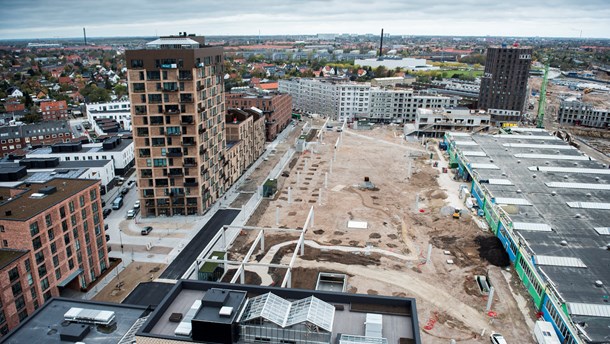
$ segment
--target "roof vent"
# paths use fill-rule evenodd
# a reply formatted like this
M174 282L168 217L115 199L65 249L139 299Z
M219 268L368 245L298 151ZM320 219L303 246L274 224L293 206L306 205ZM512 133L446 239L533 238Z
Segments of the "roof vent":
M603 287L603 282L600 280L596 280L595 282L595 286L599 288Z
M506 173L504 172L502 172L502 176L506 176Z
M517 160L517 164L518 162L520 165L521 161L522 160Z
M573 163L574 166L578 166L578 163L576 162Z
M598 181L600 180L600 177L595 177L595 180Z
M561 246L567 246L568 244L566 240L562 240L560 243Z
M578 213L573 217L577 218L581 218L583 216L579 213Z
M545 164L548 165L551 163L549 161L545 161Z
M57 189L55 186L51 186L50 185L43 187L39 189L39 193L46 194L44 195L49 195L54 193L58 190Z
M529 151L532 153L534 153L534 150L532 149Z
M517 193L521 193L523 191L521 189L517 189L516 191Z
M588 197L592 197L592 194L591 193L587 193L586 196Z
M503 149L506 151L508 151L508 148Z
M568 175L564 175L563 177L564 179L568 179Z
M606 249L609 250L610 250L610 243L609 243L606 245Z
M534 174L531 176L535 179L537 177L536 174Z
M495 161L493 159L489 159L491 160L489 161L493 163Z
M552 196L556 196L557 195L556 191L552 191L551 194Z

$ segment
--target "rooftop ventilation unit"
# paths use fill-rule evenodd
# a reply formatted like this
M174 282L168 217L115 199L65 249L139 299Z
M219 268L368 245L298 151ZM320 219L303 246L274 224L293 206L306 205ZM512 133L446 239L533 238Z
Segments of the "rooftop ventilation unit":
M111 326L115 321L115 313L112 311L105 311L99 310L87 309L72 307L64 315L64 320L77 323L82 323L100 325Z
M50 195L56 192L57 190L58 189L54 186L52 186L48 185L50 186L45 186L39 189L39 193L46 195Z

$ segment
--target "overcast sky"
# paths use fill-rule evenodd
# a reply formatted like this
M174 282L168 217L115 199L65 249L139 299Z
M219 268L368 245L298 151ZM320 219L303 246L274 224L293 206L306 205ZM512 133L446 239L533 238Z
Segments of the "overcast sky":
M261 35L335 33L379 33L381 28L393 35L545 36L558 37L578 37L582 33L582 37L610 37L610 0L499 0L493 1L471 0L389 0L385 1L367 0L236 0L221 1L179 0L0 0L0 39L80 37L85 26L89 37L112 36L149 36L173 34L184 31L204 35L257 35L260 29Z

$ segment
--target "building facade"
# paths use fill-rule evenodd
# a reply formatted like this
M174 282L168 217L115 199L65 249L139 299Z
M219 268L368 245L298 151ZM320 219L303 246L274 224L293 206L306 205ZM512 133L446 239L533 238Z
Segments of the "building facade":
M50 121L43 122L10 126L0 127L0 150L3 156L8 156L11 152L16 150L40 146L45 146L65 142L70 142L73 137L70 127L66 121Z
M244 172L250 166L261 156L265 149L265 118L263 112L257 109L248 109L244 110L238 109L229 109L226 118L227 161L225 165L225 171L229 178L227 188L231 186Z
M610 109L604 109L596 108L591 104L575 101L562 101L559 108L557 121L561 124L568 125L578 125L599 128L610 128Z
M206 46L204 37L182 35L163 37L148 43L146 49L126 51L126 56L135 147L139 189L143 216L163 216L201 214L218 198L225 192L227 177L222 171L225 158L225 113L223 75L223 48Z
M96 180L68 179L55 179L41 184L25 184L21 187L9 188L0 188L0 194L3 201L0 205L0 240L3 248L26 251L25 256L4 267L10 270L2 274L0 279L3 315L7 320L8 327L12 328L52 297L58 296L64 288L79 290L85 290L109 267L109 263L99 191L100 182Z
M121 129L126 130L131 130L131 124L130 101L115 101L117 102L97 103L86 104L86 115L88 120L94 127L97 134L101 135L105 133L103 129L97 126L97 119L108 119L116 121Z
M292 107L292 96L286 93L272 92L263 93L250 91L251 89L246 90L248 91L237 93L226 93L226 104L227 108L234 108L247 109L255 107L263 111L265 118L266 134L266 140L273 141L281 131L285 129L291 121Z
M0 336L6 335L10 329L14 328L36 309L41 305L38 303L25 304L25 295L31 295L33 289L36 295L36 288L29 284L27 274L21 274L20 271L27 271L28 265L31 270L31 264L30 257L27 250L20 250L0 248L0 299L1 303L0 310Z
M42 116L43 121L66 120L68 119L68 109L66 101L62 100L63 101L56 101L40 102L40 109Z
M134 140L117 137L112 137L101 143L85 144L78 142L74 142L54 145L49 147L44 147L36 149L26 154L26 158L59 158L59 162L84 161L91 161L112 160L116 175L123 175L134 166Z
M481 131L489 129L490 123L490 115L483 113L471 112L468 108L450 109L438 109L418 108L416 112L416 117L415 126L417 135L422 136L439 138L444 136L445 132L452 131L461 131L466 132Z
M374 122L395 123L415 122L415 113L418 108L449 108L457 106L459 98L450 96L441 96L415 92L411 89L400 89L373 87L368 83L343 82L334 80L297 79L280 80L280 90L293 95L293 107L307 113L316 113L328 116L338 121L360 119L366 119Z
M505 110L524 111L527 97L528 81L530 67L532 54L532 47L509 46L503 45L502 46L488 47L487 52L484 75L481 80L479 99L479 108L486 110L490 108Z

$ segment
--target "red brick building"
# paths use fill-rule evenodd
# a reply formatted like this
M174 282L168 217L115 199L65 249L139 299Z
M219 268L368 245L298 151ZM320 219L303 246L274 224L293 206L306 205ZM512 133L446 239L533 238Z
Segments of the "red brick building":
M12 152L16 150L24 149L29 147L46 146L52 145L56 143L69 142L72 140L72 134L67 121L52 121L48 122L41 122L16 126L4 126L0 127L0 156L7 156Z
M2 311L0 315L0 334L5 328L11 329L51 297L59 296L63 289L85 290L108 268L109 263L99 190L100 180L66 179L58 178L41 184L26 184L17 188L0 188L0 244L4 252L0 252L0 298Z
M226 104L227 108L236 108L247 109L255 107L263 111L265 116L266 128L266 137L267 141L271 141L275 139L279 133L290 123L292 111L292 96L285 93L274 92L265 94L257 93L251 89L246 92L240 93L232 93L226 94Z
M50 101L48 102L41 102L40 107L42 114L43 121L64 120L68 119L68 109L66 101Z

